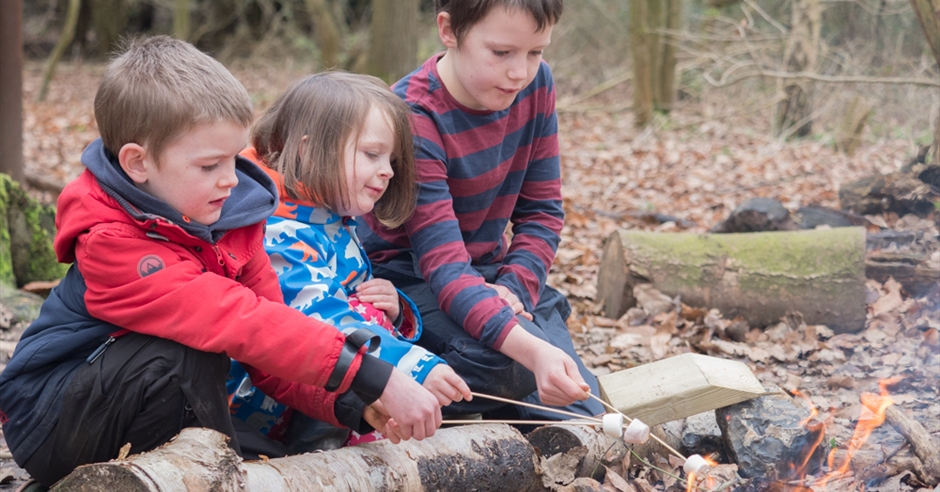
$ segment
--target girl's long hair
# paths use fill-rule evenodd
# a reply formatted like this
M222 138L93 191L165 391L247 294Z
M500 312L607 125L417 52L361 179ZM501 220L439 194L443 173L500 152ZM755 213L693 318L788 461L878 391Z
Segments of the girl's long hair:
M282 176L286 198L314 203L336 211L350 205L345 176L344 155L349 138L358 139L371 108L379 108L389 120L395 140L391 163L394 174L384 194L376 203L372 213L381 224L390 228L399 227L413 214L417 197L414 147L409 107L402 101L378 78L366 75L329 71L305 77L293 83L258 120L252 132L252 144L265 164Z

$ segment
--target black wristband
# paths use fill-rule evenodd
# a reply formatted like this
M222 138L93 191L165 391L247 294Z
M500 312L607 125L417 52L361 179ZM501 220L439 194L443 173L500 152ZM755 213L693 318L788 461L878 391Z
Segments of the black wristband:
M348 391L338 396L334 403L334 414L340 424L353 430L362 435L376 430L362 418L366 406L354 391Z
M350 389L356 393L366 405L370 404L379 398L384 391L392 372L395 368L392 364L372 356L363 356L360 367L353 380Z
M332 372L325 387L326 391L336 391L340 386L357 355L359 350L365 343L370 342L368 351L371 352L377 349L381 340L379 336L367 329L360 329L346 334L345 342Z

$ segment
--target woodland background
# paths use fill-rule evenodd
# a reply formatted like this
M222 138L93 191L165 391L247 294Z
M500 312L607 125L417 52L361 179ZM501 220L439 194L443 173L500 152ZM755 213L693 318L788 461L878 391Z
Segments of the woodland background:
M585 362L600 375L690 350L745 361L763 383L801 392L828 417L833 445L847 442L864 412L857 396L863 391L877 391L878 381L892 375L906 376L894 389L896 404L925 424L935 439L940 431L940 289L914 298L895 282L868 281L869 320L863 332L836 336L793 319L765 329L722 317L720 312L685 310L678 298L675 309L632 311L620 319L605 318L594 297L603 239L618 228L671 232L707 232L749 197L775 198L791 211L812 204L839 209L839 187L867 176L896 172L919 156L936 160L940 112L940 0L569 0L545 56L556 77L566 215L562 241L549 282L567 294L574 310L568 325ZM221 60L247 87L260 113L294 78L331 67L374 74L392 82L440 49L433 20L433 5L425 0L30 0L2 0L0 10L0 170L20 181L34 198L53 204L58 189L81 172L80 151L97 136L91 103L108 55L125 35L167 33L189 40ZM914 231L931 262L940 263L937 210L922 215L868 214L869 229ZM665 490L685 487L669 475L635 462L619 470L629 484L608 482L608 490ZM828 484L827 489L913 490L925 485L909 475L897 473L863 483L850 479ZM886 456L904 447L890 429L880 429L870 443ZM14 325L0 332L0 367L6 362L23 327ZM8 458L0 466L8 487L24 478Z

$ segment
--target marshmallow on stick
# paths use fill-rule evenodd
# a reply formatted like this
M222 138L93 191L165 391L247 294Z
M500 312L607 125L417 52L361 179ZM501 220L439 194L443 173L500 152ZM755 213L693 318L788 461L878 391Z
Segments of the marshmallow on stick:
M697 454L693 454L687 458L683 466L683 470L688 474L694 473L695 475L700 477L705 475L709 470L710 466L706 460L701 456Z
M650 434L650 427L638 419L633 419L623 434L623 438L626 443L633 444L641 444L648 441Z
M622 436L624 418L622 414L616 413L608 413L604 415L602 420L603 424L603 432L607 435L618 438Z

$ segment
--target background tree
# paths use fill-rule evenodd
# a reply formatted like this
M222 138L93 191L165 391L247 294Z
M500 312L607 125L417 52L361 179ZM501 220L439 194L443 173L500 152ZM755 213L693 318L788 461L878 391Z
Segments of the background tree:
M666 112L670 110L675 100L676 50L671 34L680 28L682 15L681 0L631 0L630 21L630 34L633 41L632 46L635 89L634 96L635 120L637 126L646 126L650 121L653 109Z
M372 17L370 25L370 41L368 55L367 72L381 78L391 84L415 68L417 61L419 0L372 0Z
M910 0L912 4L938 67L940 67L940 0ZM933 163L940 165L940 114L934 119L934 138L931 151L933 156L932 159Z
M22 36L23 6L22 0L1 0L0 5L0 109L0 172L7 174L20 183L24 183L23 158L23 113L22 90L23 46Z
M816 72L819 52L820 34L820 18L821 14L819 0L794 0L791 5L791 27L784 54L785 72ZM791 79L781 80L777 83L784 98L777 106L775 129L778 135L786 136L792 134L801 137L807 136L811 132L813 118L812 93L812 84L810 80Z

